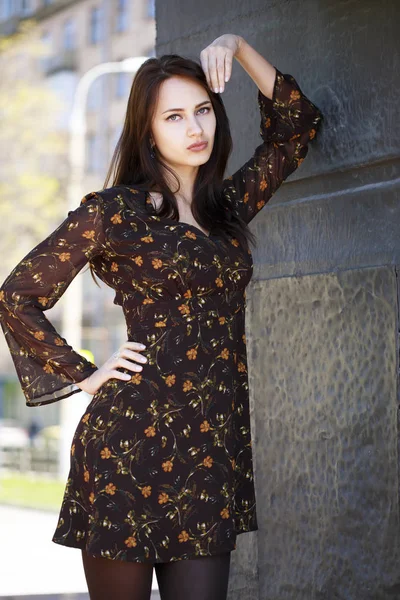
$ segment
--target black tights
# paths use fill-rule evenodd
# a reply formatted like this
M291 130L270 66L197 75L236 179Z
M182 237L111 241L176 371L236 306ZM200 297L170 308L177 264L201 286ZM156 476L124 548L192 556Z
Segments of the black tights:
M113 560L97 557L93 557L82 551L83 564L87 583L91 600L150 600L153 571L154 566L156 574L161 600L226 600L230 565L230 552L209 557L203 557L163 563L143 563Z

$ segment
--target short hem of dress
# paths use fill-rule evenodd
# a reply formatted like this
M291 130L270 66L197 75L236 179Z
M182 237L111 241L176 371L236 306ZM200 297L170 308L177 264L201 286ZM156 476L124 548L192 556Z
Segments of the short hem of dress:
M187 560L222 554L236 550L236 543L230 544L225 547L221 547L218 551L211 554L204 555L200 556L194 553L189 555L186 554L184 558L176 559L179 560ZM77 543L72 543L65 540L61 540L56 538L52 538L51 542L67 547L74 548L87 551L85 545L80 545ZM121 560L125 562L134 562L158 564L168 562L176 562L176 560L164 561L158 561L142 557L137 560L115 559L117 560ZM110 560L106 557L96 554L88 553L90 557L97 558L104 558ZM249 531L242 531L239 533L246 533Z

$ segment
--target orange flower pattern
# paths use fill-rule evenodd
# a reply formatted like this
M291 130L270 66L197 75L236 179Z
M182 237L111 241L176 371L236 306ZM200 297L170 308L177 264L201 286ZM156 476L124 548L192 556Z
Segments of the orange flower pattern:
M132 376L127 382L112 378L99 388L79 421L72 441L69 473L53 542L87 550L91 555L111 559L142 562L165 562L216 554L235 549L237 535L258 529L254 488L245 327L246 288L253 273L252 252L243 249L233 237L228 241L211 231L209 236L195 226L157 215L146 188L132 185L121 185L85 195L77 209L69 212L65 221L18 264L0 288L0 320L28 406L40 406L60 400L80 391L77 384L98 368L68 345L45 317L44 311L51 309L80 270L89 262L100 279L115 291L115 303L121 306L126 320L128 339L144 343L147 360L140 374L121 369ZM262 142L243 166L224 180L222 190L233 212L249 223L306 155L309 141L315 138L322 115L301 91L293 77L277 71L272 101L258 91Z

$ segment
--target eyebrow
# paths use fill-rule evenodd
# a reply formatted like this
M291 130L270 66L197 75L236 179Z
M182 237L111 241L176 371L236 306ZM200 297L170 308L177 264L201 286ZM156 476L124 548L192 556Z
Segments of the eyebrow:
M185 110L186 109L180 108L170 108L172 109L168 109L161 114L163 114L167 112L173 111L177 111L181 112ZM195 108L198 108L203 105L211 102L210 100L206 100L196 105Z

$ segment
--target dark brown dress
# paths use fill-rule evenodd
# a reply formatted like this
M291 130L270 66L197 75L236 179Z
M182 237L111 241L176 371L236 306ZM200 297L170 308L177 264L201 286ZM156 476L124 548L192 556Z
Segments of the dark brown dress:
M76 384L98 368L73 350L43 315L57 301L79 271L89 260L99 277L116 291L115 303L122 306L127 326L127 339L145 343L148 362L128 382L115 379L108 380L93 397L77 427L71 446L71 466L53 542L87 550L90 555L128 561L165 562L217 554L235 549L237 534L257 530L251 439L245 329L245 289L252 276L252 255L233 238L228 242L211 232L209 237L195 226L157 216L147 191L122 185L85 195L79 207L69 212L66 220L17 265L0 289L1 323L28 406L38 406L60 400L80 391ZM249 223L284 181L302 162L323 115L302 93L293 77L277 72L272 101L258 91L262 142L242 168L224 181L224 191L234 211Z

